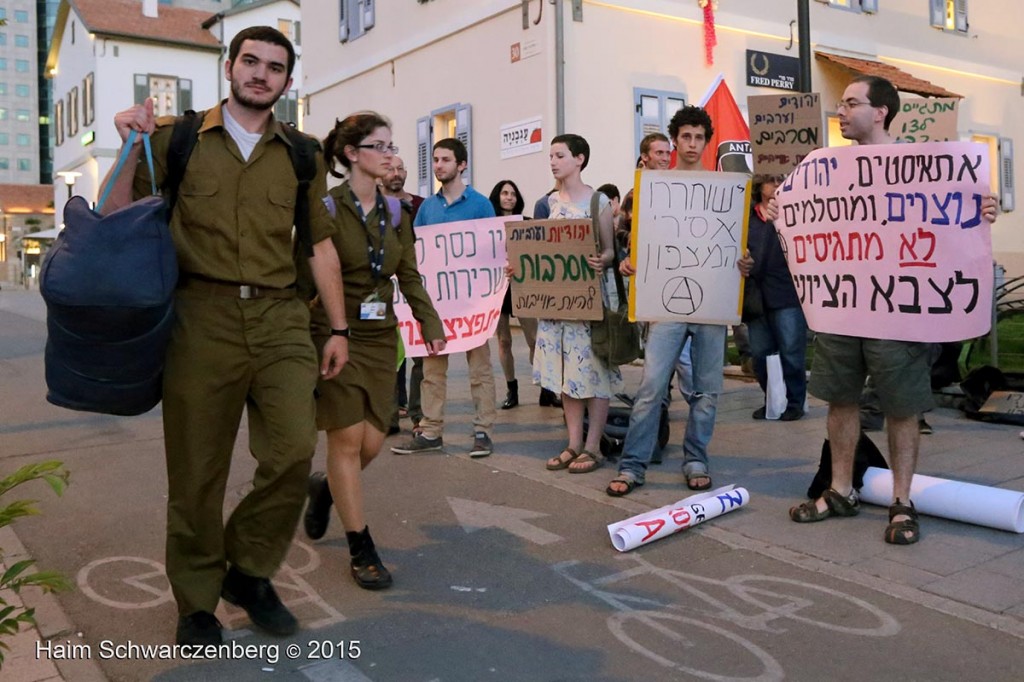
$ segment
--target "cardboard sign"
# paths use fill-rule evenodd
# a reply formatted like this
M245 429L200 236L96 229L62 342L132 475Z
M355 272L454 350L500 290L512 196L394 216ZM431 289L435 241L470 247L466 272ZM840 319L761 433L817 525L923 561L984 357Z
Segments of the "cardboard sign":
M954 141L959 139L957 128L959 98L901 98L900 111L890 125L889 133L905 142Z
M504 269L506 259L504 222L509 219L502 217L421 226L416 228L416 251L418 268L425 287L443 323L447 341L446 354L464 352L483 345L495 332L508 281ZM399 331L408 357L422 357L427 355L419 322L413 317L411 309L396 285L394 307L399 323Z
M570 220L519 221L506 223L506 241L509 260L513 273L511 284L513 311L516 316L563 320L599 320L603 318L600 279L585 258L597 254L597 238L589 218Z
M974 338L989 332L992 316L993 276L990 224L981 217L982 198L989 194L989 162L987 146L968 142L941 142L937 143L855 146L817 150L805 159L776 191L780 218L775 222L809 326L815 331L852 336L923 342L945 342Z
M735 263L745 249L750 206L750 177L741 173L670 171L637 171L634 193L634 231L630 258L638 273L632 278L629 312L631 320L691 322L713 324L737 324L741 321L740 275Z
M755 174L787 175L812 151L823 146L822 125L822 113L819 93L799 95L761 95L748 97L751 138Z

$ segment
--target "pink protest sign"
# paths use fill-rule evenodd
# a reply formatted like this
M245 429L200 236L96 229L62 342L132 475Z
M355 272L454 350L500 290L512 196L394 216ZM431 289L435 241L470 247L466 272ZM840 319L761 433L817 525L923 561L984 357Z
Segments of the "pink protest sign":
M504 270L506 261L505 238L505 218L489 218L416 227L416 250L418 267L426 289L443 323L447 340L446 354L462 352L481 346L494 334L508 282ZM419 323L414 319L411 309L396 287L394 306L399 322L399 331L408 357L422 357L427 355Z
M872 338L925 342L955 341L981 336L991 328L993 279L990 224L981 217L982 198L989 193L989 160L987 146L966 142L936 143L857 146L816 150L797 166L776 193L780 212L776 225L809 326L815 331Z

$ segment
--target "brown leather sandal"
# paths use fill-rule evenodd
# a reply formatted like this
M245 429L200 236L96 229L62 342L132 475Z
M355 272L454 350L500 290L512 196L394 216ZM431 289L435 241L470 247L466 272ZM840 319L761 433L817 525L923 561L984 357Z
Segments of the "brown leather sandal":
M548 460L546 466L547 470L552 471L567 469L572 462L577 460L582 455L569 447L565 447L558 456ZM566 453L570 454L568 458L563 457Z
M622 497L628 495L636 488L644 485L644 481L636 479L632 475L625 473L619 473L615 478L610 481L606 488L606 495L614 497ZM618 489L613 487L614 483L624 486L624 489Z
M589 473L598 469L603 465L605 458L601 453L592 453L586 450L581 450L579 456L573 461L583 465L577 468L568 467L569 474L580 474Z
M859 499L855 490L851 492L849 496L845 496L830 488L823 492L821 498L826 502L826 508L823 512L817 509L816 500L810 500L790 509L789 513L792 521L800 523L817 522L833 516L853 517L859 513Z
M908 500L909 506L905 505L898 499L890 506L888 511L890 523L886 527L884 538L886 543L898 545L909 545L918 542L921 534L917 513L912 501ZM899 521L893 521L894 516L904 515L910 518Z

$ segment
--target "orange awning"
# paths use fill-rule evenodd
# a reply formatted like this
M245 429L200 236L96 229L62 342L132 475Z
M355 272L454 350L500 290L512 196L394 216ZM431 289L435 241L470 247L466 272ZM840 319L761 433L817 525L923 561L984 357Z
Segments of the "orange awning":
M947 90L930 82L916 77L892 65L874 60L842 56L826 52L816 51L816 57L843 67L860 75L878 76L889 80L900 91L926 96L963 98L962 96Z

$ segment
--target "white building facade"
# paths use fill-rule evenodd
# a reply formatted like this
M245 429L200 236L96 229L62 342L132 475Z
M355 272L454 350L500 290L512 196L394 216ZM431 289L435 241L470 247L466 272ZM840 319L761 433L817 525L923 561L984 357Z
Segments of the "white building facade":
M697 103L720 73L745 113L747 96L784 92L748 84L749 50L785 57L798 57L797 0L718 0L714 18L713 65L705 62L705 13L698 0L561 0L562 40L556 39L556 8L546 0L411 0L380 2L341 0L326 12L322 3L303 3L304 42L307 50L303 84L307 132L324 136L336 118L361 109L376 109L393 120L396 142L411 174L407 189L421 194L435 190L428 157L431 142L455 134L468 143L472 160L468 179L485 195L499 179L513 178L526 196L528 205L552 187L546 148L556 132L575 132L589 139L593 155L583 178L592 185L614 182L624 191L631 185L641 135L664 127L681 104ZM1012 146L1024 142L1024 119L1021 115L1024 44L1015 33L1024 22L1024 4L1013 0L817 0L810 2L812 91L821 93L825 114L834 120L836 103L850 79L859 74L830 56L864 59L868 72L893 66L940 89L961 95L959 137L989 143L993 160L993 189L1003 198L1005 210L993 230L994 251L1011 274L1024 274L1024 219L1015 204ZM516 142L522 131L540 127L542 145ZM556 66L558 50L564 52L563 87Z

